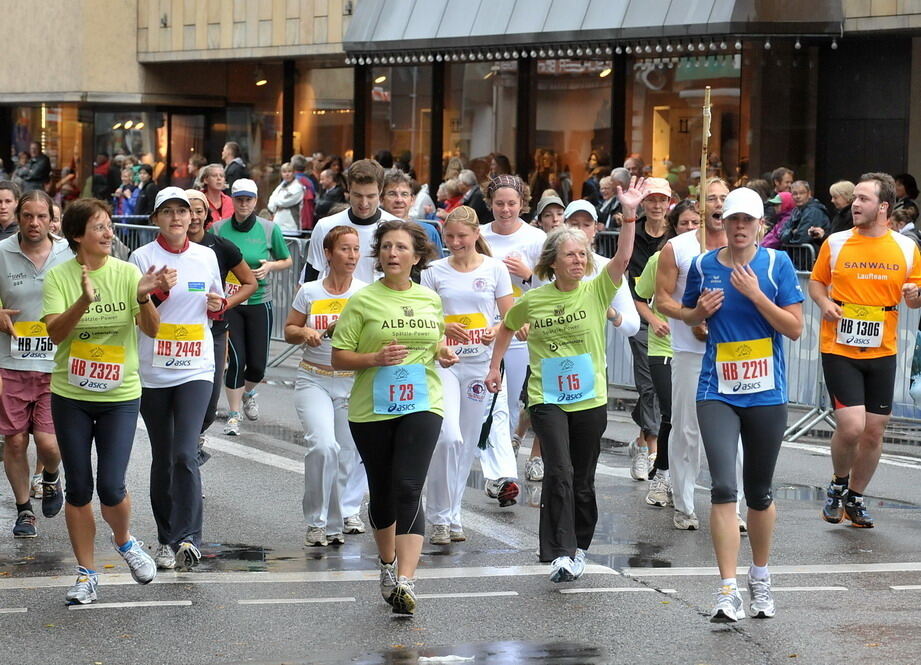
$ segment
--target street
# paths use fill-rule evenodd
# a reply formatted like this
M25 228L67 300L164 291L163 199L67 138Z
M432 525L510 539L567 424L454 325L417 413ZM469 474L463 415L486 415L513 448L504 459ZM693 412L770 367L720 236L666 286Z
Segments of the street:
M292 403L294 361L271 370L259 394L261 417L257 423L244 422L241 437L223 437L218 421L209 437L210 460L203 468L205 503L205 559L193 573L162 572L149 588L136 585L109 543L104 522L98 521L99 602L88 606L66 607L63 592L73 581L73 562L63 518L39 519L36 540L14 540L10 531L15 515L8 485L0 494L0 663L128 664L133 663L407 663L427 662L520 663L915 663L921 644L921 569L918 491L921 463L912 447L888 448L867 497L878 528L861 530L822 522L820 510L831 467L825 444L785 444L775 477L779 518L771 567L779 611L773 620L746 619L730 627L709 623L708 618L718 581L707 526L708 492L699 487L696 498L702 531L686 532L671 528L672 511L645 505L646 484L630 480L625 447L605 446L596 477L600 517L586 576L572 584L552 585L536 556L540 484L523 482L518 506L503 509L483 494L483 477L476 468L469 479L463 519L468 541L440 547L425 543L417 587L419 606L415 618L396 618L378 594L375 550L370 533L348 536L345 546L306 549L300 503L303 481L301 432ZM143 425L140 421L128 481L134 505L133 534L149 547L157 545L147 492L150 453ZM636 432L623 412L611 412L607 438L617 440ZM739 573L741 585L750 557L744 537Z

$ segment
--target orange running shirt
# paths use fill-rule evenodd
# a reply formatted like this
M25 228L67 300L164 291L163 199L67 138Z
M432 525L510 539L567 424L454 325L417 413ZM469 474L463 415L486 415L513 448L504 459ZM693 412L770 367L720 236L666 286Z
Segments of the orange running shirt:
M829 353L857 359L866 359L890 356L897 352L896 338L898 321L898 309L887 310L882 308L897 306L902 299L902 286L907 283L921 284L921 255L915 243L909 237L890 231L879 237L866 237L851 229L830 235L821 248L810 278L831 287L829 295L842 306L845 314L839 322L821 321L820 349L822 353Z

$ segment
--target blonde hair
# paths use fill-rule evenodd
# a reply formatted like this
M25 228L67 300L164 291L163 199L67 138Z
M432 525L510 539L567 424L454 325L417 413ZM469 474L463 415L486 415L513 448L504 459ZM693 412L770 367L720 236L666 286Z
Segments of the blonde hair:
M854 201L854 193L855 185L852 181L842 180L836 182L830 186L829 190L830 196L839 196L850 202Z
M542 280L546 282L554 278L555 274L553 267L558 255L560 247L566 242L571 240L580 243L585 247L587 257L586 274L594 273L595 268L591 246L585 233L579 229L568 227L561 227L551 232L546 238L537 264L534 269L534 273Z
M443 223L444 228L450 223L456 223L464 225L478 234L475 246L476 251L481 254L488 256L492 256L488 243L480 232L480 225L477 214L473 208L461 205L449 213Z

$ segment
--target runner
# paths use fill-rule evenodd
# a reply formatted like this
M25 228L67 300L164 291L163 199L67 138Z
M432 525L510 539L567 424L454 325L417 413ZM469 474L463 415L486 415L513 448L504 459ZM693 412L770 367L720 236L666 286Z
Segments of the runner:
M443 416L442 382L434 366L436 358L444 367L457 363L457 355L443 343L444 317L440 299L434 292L413 282L411 274L423 270L434 252L422 228L414 222L390 221L379 224L371 253L384 277L352 296L336 326L332 342L332 367L337 370L358 370L349 400L349 425L367 474L370 491L369 516L379 554L380 592L396 614L414 614L416 607L414 578L424 541L425 521L421 495L431 457L437 442Z
M736 503L738 496L736 469L740 434L744 453L743 489L748 511L749 537L752 549L752 564L748 571L750 610L755 618L769 618L776 615L768 565L776 513L772 495L773 474L787 421L787 392L783 337L798 340L803 328L802 303L804 297L793 265L787 253L758 247L765 211L759 193L746 187L732 191L725 200L722 217L729 245L696 257L689 272L680 318L691 327L707 320L709 332L696 395L697 414L712 480L710 526L721 582L711 620L716 623L735 622L746 616L735 578L740 544Z
M658 310L667 316L672 338L673 357L672 376L672 427L669 444L669 465L673 491L674 512L673 521L675 528L683 530L696 530L700 528L694 505L694 492L700 469L700 455L702 446L695 405L696 392L705 346L706 326L690 327L680 319L681 304L689 271L694 258L701 254L700 229L697 233L681 235L668 241L661 251L657 273L655 298ZM721 217L722 208L729 189L720 178L710 178L706 184L707 197L706 250L718 249L728 244ZM738 466L739 481L741 485L741 454ZM739 528L743 532L747 529L740 517Z
M247 178L240 178L234 182L232 189L234 213L231 218L216 222L213 226L213 233L234 243L241 251L258 282L257 291L242 304L226 312L225 317L229 326L230 351L225 381L229 412L224 434L234 436L240 433L240 408L248 419L255 422L259 415L256 388L263 378L268 361L269 342L273 323L273 307L271 291L268 287L268 274L291 268L292 260L280 228L271 221L257 217L255 213L258 191L255 182Z
M440 296L445 315L446 344L457 353L460 361L451 368L439 368L444 394L444 419L430 467L426 488L427 518L432 526L430 540L431 544L442 545L466 540L461 517L461 505L468 475L475 456L479 453L482 472L487 481L517 475L514 456L490 454L497 449L510 451L510 436L507 425L508 407L504 392L500 395L492 409L492 424L486 449L479 450L481 430L492 402L483 384L497 327L512 304L511 280L505 264L491 256L489 248L480 233L480 226L475 210L461 205L450 213L444 221L444 236L451 256L434 262L422 273L421 284L435 291Z
M499 175L491 179L487 189L487 201L492 209L494 221L481 228L481 234L489 246L494 257L503 261L510 272L514 299L519 298L525 292L540 283L533 273L541 254L546 235L543 231L527 224L519 217L529 196L524 183L519 177L511 175ZM528 366L527 328L517 331L504 359L508 398L510 434L517 434L521 405L518 399L524 385ZM485 490L487 495L498 500L501 506L514 505L519 492L516 475L486 483ZM495 446L492 454L515 458L515 451L510 444L508 451Z
M159 330L159 314L149 294L158 288L164 292L176 284L176 272L163 267L141 274L135 266L109 256L114 233L108 206L96 199L79 199L66 208L61 229L76 258L52 269L45 277L42 316L52 342L57 346L51 384L51 403L66 480L65 511L69 536L78 565L78 578L65 597L67 604L89 604L97 599L98 575L94 558L95 522L91 501L94 487L92 448L94 440L98 459L95 481L102 516L112 530L112 543L129 566L134 581L145 585L156 577L156 564L129 531L131 502L125 486L125 475L136 431L141 384L138 373L137 328L154 338Z
M219 270L223 281L222 285L227 299L227 310L246 301L259 287L256 279L238 247L228 240L217 236L209 230L212 220L205 194L195 189L184 190L190 202L190 222L187 234L190 241L209 248L216 254ZM217 403L220 396L227 356L227 337L228 325L223 315L217 314L211 316L211 332L213 340L214 370L211 396L205 413L198 444L199 449L198 458L201 465L211 457L204 449L205 443L205 433L215 421Z
M30 432L35 442L38 464L42 465L38 495L42 501L42 513L47 519L56 516L64 503L59 475L60 455L51 414L50 384L55 352L44 324L40 322L42 289L48 270L74 257L67 244L50 236L50 225L53 214L51 198L42 190L33 190L22 195L15 213L20 232L0 242L0 300L4 309L0 309L0 376L4 388L0 395L0 434L4 435L4 468L15 499L17 515L12 531L15 538L33 538L37 536L36 519L30 497L33 481L27 453Z
M911 309L921 306L918 286L921 282L921 255L912 239L888 229L888 220L895 202L895 183L890 175L883 173L865 173L855 188L852 208L854 228L832 234L821 247L809 282L809 294L822 311L820 346L824 376L835 412L836 426L831 443L833 473L822 514L826 522L840 523L845 515L854 527L872 528L875 524L864 503L864 493L877 467L882 449L882 439L891 411L896 369L898 304L902 297Z
M214 347L209 321L225 312L227 303L215 253L208 248L188 241L187 233L191 219L190 202L184 191L177 187L167 187L158 192L150 222L161 229L155 240L135 250L129 260L143 272L153 265L166 265L177 274L175 289L150 294L161 318L157 335L140 334L138 350L142 391L140 409L151 443L150 501L157 528L158 544L154 559L159 569L179 568L187 571L199 563L203 515L202 486L198 460L198 445L201 428L212 392L214 369Z
M500 364L516 330L529 323L528 347L531 370L528 386L529 408L535 433L542 441L545 464L540 517L540 561L552 562L550 578L554 583L578 579L584 572L586 550L590 547L598 514L593 481L603 433L607 423L607 385L604 323L610 303L622 281L633 246L635 211L640 201L643 179L633 179L629 191L617 191L626 214L616 254L591 282L582 281L593 260L587 237L579 230L564 227L549 235L534 270L538 278L552 282L525 293L507 314L498 334L485 384L492 393L501 389Z
M307 528L304 543L308 546L344 545L342 502L346 484L359 458L348 424L348 403L354 377L354 372L332 370L330 334L349 298L366 284L352 277L360 256L358 232L353 227L341 226L330 230L323 239L329 272L325 278L302 285L295 297L285 325L285 341L303 346L303 355L298 370L295 387L295 407L305 433L303 512Z
M648 505L666 507L673 504L671 483L669 473L669 457L668 446L671 427L672 358L671 333L667 319L658 309L654 301L656 276L661 249L651 256L640 276L636 279L634 290L637 296L647 300L652 311L656 317L656 321L650 324L651 332L648 339L649 368L659 405L661 418L657 438L657 454L649 473L651 482L645 500ZM695 200L684 200L676 205L668 214L668 227L663 244L672 238L690 231L695 231L701 223Z

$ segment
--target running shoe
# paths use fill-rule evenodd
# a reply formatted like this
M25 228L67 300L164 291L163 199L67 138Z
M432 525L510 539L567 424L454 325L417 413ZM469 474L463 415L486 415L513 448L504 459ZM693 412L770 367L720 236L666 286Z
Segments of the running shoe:
M516 434L512 434L511 441L515 457L517 458L522 441L520 436Z
M211 458L211 454L205 451L204 449L207 444L207 438L203 433L199 437L198 448L198 452L197 461L199 466L203 465Z
M770 576L765 580L754 579L749 574L748 581L748 586L750 597L750 611L753 618L771 618L775 616L775 605L771 587L771 581Z
M646 503L653 506L666 507L672 504L670 479L657 473L650 482L649 489L645 498Z
M392 563L388 564L379 559L378 564L379 565L380 579L379 586L382 597L387 603L392 605L392 595L397 584L395 560Z
M165 570L176 568L176 560L175 555L171 547L167 544L159 543L154 555L154 561L158 569Z
M247 419L254 421L258 420L259 416L259 410L258 405L255 399L257 393L254 391L250 392L243 392L242 401L243 412Z
M63 506L63 500L64 500L60 475L57 481L51 482L42 482L42 513L45 518L53 518L58 514Z
M697 516L693 512L689 515L681 511L676 509L673 518L673 523L676 528L682 530L699 530L699 521Z
M336 533L331 533L327 534L327 540L329 544L337 546L345 544L345 539L343 533L338 532Z
M430 539L430 543L436 545L445 545L450 544L451 540L449 528L449 525L445 524L437 524L432 526Z
M496 480L487 480L484 489L486 494L491 498L498 500L500 507L508 507L516 504L516 500L520 490L519 486L514 480L508 479L500 479Z
M43 498L43 488L42 484L43 478L42 474L35 474L31 476L31 481L30 496L33 498Z
M12 530L14 538L37 538L36 517L32 511L26 510L19 512Z
M453 542L462 542L466 541L466 536L462 526L455 529L453 527L450 531L450 540Z
M359 514L355 514L344 519L344 526L343 533L351 535L365 533L365 525Z
M328 540L326 535L325 528L309 526L305 535L304 544L309 547L322 546L328 546Z
M116 542L114 535L111 538L113 546L126 562L135 581L140 584L147 584L155 579L157 572L157 567L152 557L143 550L143 542L139 541L132 537L130 541L130 548L126 551L122 551Z
M533 457L526 461L525 466L525 474L528 481L538 482L543 480L544 474L544 465L542 457Z
M745 618L742 597L737 587L733 586L723 585L715 595L717 599L710 620L713 623L733 623Z
M845 503L844 510L847 517L851 522L851 526L861 528L874 528L874 520L869 514L865 505L863 496L857 496L855 497L849 497Z
M551 564L550 581L554 583L570 582L575 579L573 567L573 559L568 556L559 556Z
M416 596L414 592L414 584L415 580L401 576L398 580L391 596L391 602L393 614L413 615L416 608Z
M201 552L191 541L184 541L180 543L175 556L177 569L187 571L197 566L201 559Z
M837 484L830 482L826 492L827 498L822 510L822 516L825 521L831 523L836 524L841 522L844 516L844 504L847 497L847 486L842 484Z
M97 600L98 575L91 575L87 569L77 566L78 575L75 583L67 592L65 596L65 602L69 605L79 604L83 605L91 603Z
M240 435L240 416L239 412L230 412L223 430L224 435L231 436L236 436Z
M637 451L632 456L630 471L631 476L634 480L641 481L647 480L649 471L649 461L647 448L635 446L634 450Z
M572 559L572 572L574 580L578 579L585 573L585 561L586 553L581 549L577 549L575 555Z

